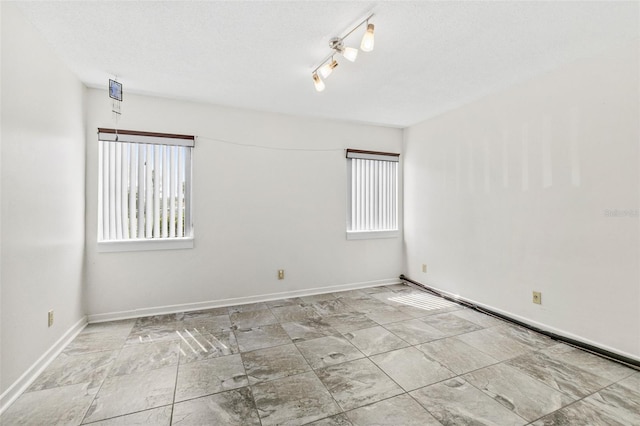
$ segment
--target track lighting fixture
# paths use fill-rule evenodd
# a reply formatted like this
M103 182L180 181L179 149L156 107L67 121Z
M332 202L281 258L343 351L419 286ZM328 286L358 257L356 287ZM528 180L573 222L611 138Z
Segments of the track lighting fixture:
M317 92L325 90L325 85L320 76L325 79L329 76L338 65L335 56L338 53L352 63L356 60L358 53L358 49L356 48L345 46L344 40L365 23L368 24L360 45L360 49L365 52L371 52L374 47L374 24L369 23L369 20L375 15L371 14L366 18L341 37L334 37L329 42L329 46L332 51L318 66L313 69L312 74L312 78Z

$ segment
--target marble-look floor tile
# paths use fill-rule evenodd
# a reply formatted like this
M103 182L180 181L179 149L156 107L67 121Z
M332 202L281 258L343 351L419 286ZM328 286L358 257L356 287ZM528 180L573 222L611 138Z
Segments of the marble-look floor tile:
M237 305L226 308L228 309L228 314L261 310L268 309L267 303L247 303L249 304Z
M332 300L328 300L315 302L311 305L320 316L325 316L338 314L343 313L350 313L354 309L339 299L333 298Z
M376 286L374 287L368 287L358 290L368 295L372 295L376 293L386 292L390 290L384 286Z
M564 393L576 399L584 397L610 384L610 381L597 376L570 364L560 362L541 352L531 352L522 356L507 361L507 364L525 374L544 383L552 388Z
M89 424L92 426L170 426L171 420L172 408L171 404L166 406L160 407L131 414L96 422Z
M177 402L199 397L228 390L244 387L248 385L248 381L240 354L225 356L179 365L175 394L175 401Z
M451 313L445 313L443 314L438 314L425 317L421 319L424 322L441 331L448 336L452 336L466 333L481 330L483 327L462 318Z
M405 394L362 407L346 412L346 415L353 425L364 426L374 425L379 426L395 426L399 425L408 426L441 426L441 424L419 404L412 398Z
M318 302L324 301L335 300L336 299L334 295L330 293L323 293L321 294L306 296L301 297L303 303L308 304L312 304Z
M326 367L315 372L343 410L350 410L401 394L403 390L372 362L365 358Z
M276 316L281 323L296 321L302 321L312 319L320 319L320 316L312 306L313 305L289 305L285 306L271 308L272 313Z
M200 333L187 333L179 332L180 340L180 358L179 362L182 364L200 360L209 359L238 353L239 350L235 335L232 331L218 334Z
M277 379L309 371L312 369L305 359L300 353L295 345L291 344L242 353L242 359L251 385L266 381Z
M419 319L411 319L413 320L403 321L385 325L385 328L391 332L412 345L417 345L426 342L446 337L446 335L440 331L425 323Z
M201 310L197 310L184 312L183 319L184 320L203 318L210 317L225 315L229 314L228 307L220 307L216 308L213 308Z
M24 393L0 416L0 424L5 425L76 425L80 424L96 393L98 388L89 389L87 383L66 386Z
M126 336L122 336L103 333L82 333L77 336L74 339L62 352L68 355L76 355L97 352L119 350L124 346L125 342Z
M177 365L160 369L120 376L116 376L105 379L103 384L86 414L85 422L96 421L158 407L172 403L176 377Z
M371 297L382 302L387 305L399 307L400 306L410 306L395 300L401 295L396 292L386 289L388 290L385 292L381 292L370 294L370 298Z
M100 333L104 335L109 335L117 337L126 337L131 331L136 321L135 319L129 319L127 320L123 320L94 323L89 324L82 330L81 334L87 334Z
M420 309L424 312L424 315L432 315L462 309L460 305L422 291L411 290L413 291L398 292L389 294L383 294L373 295L377 298L400 309L404 307Z
M594 406L598 411L615 420L623 424L634 425L640 425L640 393L637 393L617 384L615 384L584 399L586 402Z
M640 372L638 372L618 382L617 384L626 388L636 393L640 394Z
M293 342L296 342L334 335L336 336L341 334L322 319L312 319L303 321L282 323L281 324Z
M244 329L239 329L235 331L235 333L240 351L243 352L291 343L291 339L280 324L274 324Z
M614 362L548 339L544 336L405 285L310 296L88 325L0 418L0 424L78 424L82 421L99 425L170 425L173 410L173 424L260 424L250 385L261 389L263 424L310 424L332 426L359 424L408 424L417 418L421 424L431 424L414 410L416 406L402 388L421 404L420 410L445 424L523 424L532 419L534 425L572 425L604 426L640 424L640 373ZM306 389L317 387L321 401Z
M61 353L38 377L30 387L28 391L34 391L75 384L86 383L89 389L99 386L110 370L118 354L118 351L105 351L103 352L95 352L78 355L69 355L66 353Z
M433 315L434 311L408 305L399 305L394 307L396 309L412 318L422 318L426 316Z
M372 320L379 324L387 324L396 322L400 321L411 320L413 317L391 306L384 306L370 312L365 315Z
M410 347L372 356L370 359L390 377L406 391L410 391L434 383L453 377L455 374L414 347Z
M331 365L337 364L356 359L363 358L363 354L343 337L339 336L328 336L320 338L297 343L296 345L304 357L313 369L316 369Z
M426 311L429 311L437 307L448 307L450 302L446 302L446 305L433 305L433 299L439 302L444 300L439 298L434 299L432 295L422 292L414 290L407 290L400 292L388 291L384 293L379 293L373 294L370 296L386 305L392 306L399 309L404 308L410 308L419 309L422 313L422 315L426 315ZM426 305L425 301L429 301L430 303Z
M346 415L346 414L342 413L329 417L307 424L307 426L351 426L353 425Z
M421 318L432 315L436 315L446 313L451 313L456 312L462 309L464 309L462 306L455 303L452 303L452 305L447 307L427 309L424 309L426 315L422 315ZM401 307L400 307L399 309L405 309Z
M575 400L522 373L511 367L504 364L497 364L467 374L461 377L512 411L527 420L532 421L561 408L571 403Z
M232 326L229 315L225 315L211 316L207 316L195 318L188 318L179 323L177 329L181 331L188 331L192 332L197 331L203 333L209 333L214 334L223 333L231 330Z
M331 293L334 297L338 298L355 297L370 297L367 293L362 290L348 290L344 291Z
M460 378L456 378L416 390L410 393L423 406L442 424L454 426L459 425L513 426L524 425L526 421Z
M533 350L543 349L548 348L557 344L557 342L546 336L516 325L506 324L492 328L505 336L506 336L526 346L528 346Z
M251 425L260 426L260 421L257 414L254 401L249 388L242 388L186 401L174 404L172 420L172 425L189 426L215 425L236 426L247 426Z
M180 337L176 332L180 329L182 322L160 322L156 324L140 325L136 324L129 335L126 340L126 345L143 344L164 341L176 340Z
M265 302L266 305L270 308L276 308L286 306L299 305L303 305L305 304L303 300L298 297L293 298L279 299Z
M501 333L497 330L498 326L456 336L463 342L481 351L499 361L504 361L522 355L531 351L531 347L523 344Z
M451 313L461 318L479 325L484 328L492 327L504 324L505 322L499 319L483 313L470 309L460 309Z
M252 387L257 409L263 426L287 424L305 424L340 412L340 409L327 390L313 372L309 372L258 384Z
M403 283L398 283L394 284L390 284L384 286L387 290L395 292L399 292L414 291L416 290L416 288L410 285Z
M184 320L184 312L180 312L182 313L177 313L158 315L149 316L137 318L135 323L134 328L140 328L150 326L160 325L165 324L171 324L180 321Z
M275 324L279 322L277 318L268 310L261 310L242 312L234 313L230 314L231 324L236 328L249 328L264 325Z
M354 330L343 334L345 338L367 356L403 348L409 346L408 343L398 337L381 326L378 326L364 329Z
M608 380L612 383L620 380L634 374L634 370L617 363L569 346L564 344L559 344L543 350L541 352L560 362L572 365L595 375Z
M151 370L178 364L180 341L172 341L126 346L120 352L112 368L109 373L109 376L116 376Z
M623 423L612 418L585 400L581 400L554 412L530 424L533 426L571 426L575 425L588 426L629 426L629 423Z
M389 306L382 302L367 295L358 297L354 296L342 297L339 299L350 307L352 311L356 311L361 313L366 314L373 312L377 310L384 309Z
M369 319L365 314L356 312L354 313L349 313L337 314L324 317L323 321L327 323L339 332L349 332L355 330L377 326L379 324Z
M454 337L421 344L415 347L426 354L431 358L439 362L452 371L457 374L463 374L481 368L497 363L498 361L486 354Z

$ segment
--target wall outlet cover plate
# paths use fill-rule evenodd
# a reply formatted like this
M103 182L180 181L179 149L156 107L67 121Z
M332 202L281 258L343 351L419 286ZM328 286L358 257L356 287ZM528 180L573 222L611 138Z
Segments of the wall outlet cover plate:
M535 292L534 290L532 300L534 304L541 304L541 292Z

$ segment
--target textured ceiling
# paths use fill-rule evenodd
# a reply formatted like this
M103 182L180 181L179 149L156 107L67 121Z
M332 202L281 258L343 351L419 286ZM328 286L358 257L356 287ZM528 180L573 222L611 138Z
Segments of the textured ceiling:
M349 2L333 1L121 2L21 2L17 4L67 65L87 86L105 88L108 78L117 75L126 93L139 93L290 114L330 118L402 127L407 126L577 59L595 54L639 39L639 2ZM376 48L372 53L360 53L355 64L343 60L326 82L326 91L316 94L309 73L329 52L328 39L344 32L370 12L375 12ZM358 47L363 28L348 38L345 44Z

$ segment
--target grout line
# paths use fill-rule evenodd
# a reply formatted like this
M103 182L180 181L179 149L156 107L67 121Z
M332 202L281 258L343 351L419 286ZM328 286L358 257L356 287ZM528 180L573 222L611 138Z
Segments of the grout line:
M95 424L99 422L102 422L120 418L134 414L141 413L161 408L168 407L172 406L172 404L167 404L159 406L150 408L131 412L130 413L122 414L104 419L96 420L89 423L81 423L82 426ZM168 418L171 419L171 417Z
M247 387L251 395L253 402L255 413L261 426L262 426L262 421L253 390L253 386L251 383L244 361L242 354L244 353L240 351L239 344L238 346L238 354L240 357L240 361L247 380ZM231 330L236 338L237 343L237 336L235 336L235 330ZM243 352L246 353L248 352Z
M109 374L114 365L118 359L124 348L127 338L123 338L123 343L113 361L111 366L106 370L105 375L100 384L90 403L85 411L80 424L83 425L89 411L93 405L97 398L105 382L110 378Z
M247 379L247 386L251 395L253 401L255 413L261 426L262 426L262 418L260 415L260 411L258 407L251 382L248 375L242 354L252 351L245 351L243 352L240 348L240 344L238 340L236 332L238 327L230 331L234 334L238 348L238 355L240 356L240 360ZM268 305L266 303L262 302L266 308L272 316L276 317L275 316ZM232 313L229 311L229 318L231 318ZM245 311L248 312L256 312L254 311ZM258 311L264 310L262 309L259 309ZM242 312L236 312L239 313L244 313Z
M177 343L178 347L178 361L176 367L176 375L174 383L174 387L171 405L171 411L169 419L171 426L173 423L173 417L175 409L175 401L177 390L178 377L180 372L181 362L182 357L181 352L182 342L178 341Z

